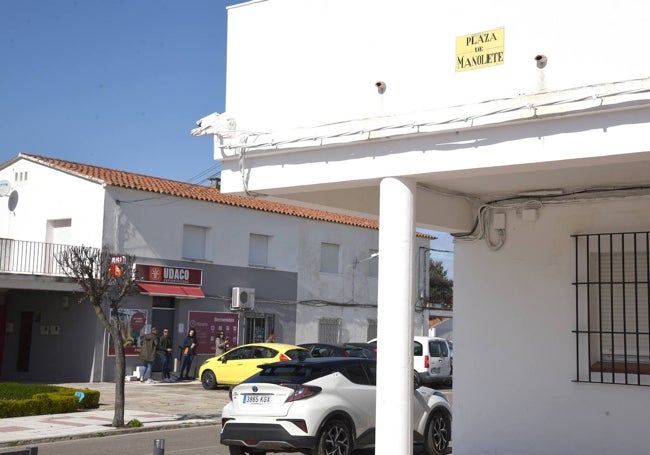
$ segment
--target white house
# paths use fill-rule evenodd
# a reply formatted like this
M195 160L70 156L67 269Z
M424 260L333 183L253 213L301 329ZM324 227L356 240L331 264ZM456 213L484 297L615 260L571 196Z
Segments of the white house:
M272 330L280 341L290 343L363 341L376 336L378 231L376 220L326 212L263 199L222 194L218 189L30 154L20 154L0 166L1 201L7 204L0 209L0 347L2 378L58 381L113 380L114 360L112 345L89 303L79 303L78 287L59 268L55 255L69 245L108 246L113 253L135 255L138 293L128 297L119 316L128 322L127 372L140 364L138 340L151 326L171 328L176 344L181 344L189 328L195 328L199 338L199 362L213 354L216 332L223 329L238 344L265 340ZM416 321L423 331L428 323L428 310L419 305ZM422 253L433 236L422 234L416 238ZM414 256L411 261L426 277L426 267Z
M455 234L453 453L459 455L495 454L503 455L582 454L613 452L644 455L650 446L647 399L650 380L649 280L650 169L650 61L644 55L650 3L632 0L553 4L502 0L487 2L275 0L258 0L228 7L227 112L204 117L193 133L215 135L215 159L222 160L222 192L281 197L306 206L379 217L378 338L393 341L378 352L377 451L381 455L409 454L412 449L409 427L410 311L415 273L407 273L416 226Z

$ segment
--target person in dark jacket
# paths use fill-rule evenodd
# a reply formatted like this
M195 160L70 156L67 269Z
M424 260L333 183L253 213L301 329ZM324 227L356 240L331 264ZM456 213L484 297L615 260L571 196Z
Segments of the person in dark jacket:
M188 332L187 336L186 336L182 346L182 362L180 379L192 380L195 379L193 373L192 377L189 376L192 363L196 354L196 350L198 346L198 340L196 335L196 331L192 327Z
M157 352L160 359L161 360L163 381L169 383L174 381L171 377L170 371L171 367L173 344L172 339L169 333L169 329L163 329L163 333L158 340Z
M148 383L153 383L152 375L153 365L156 359L158 342L157 329L156 327L152 327L151 332L144 335L139 356L145 363L145 371L140 381Z

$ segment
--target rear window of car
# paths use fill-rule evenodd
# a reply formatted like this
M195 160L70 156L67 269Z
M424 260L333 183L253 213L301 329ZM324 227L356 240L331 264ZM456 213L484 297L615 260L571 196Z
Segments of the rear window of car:
M442 341L434 341L429 341L429 350L432 357L446 357L449 355L446 343Z
M330 369L319 368L310 366L298 365L277 365L264 367L261 371L244 381L250 383L258 382L279 383L296 383L301 384L325 375L329 373Z
M307 350L299 349L291 349L287 351L286 350L285 355L291 359L302 359L306 358L311 357L311 356Z

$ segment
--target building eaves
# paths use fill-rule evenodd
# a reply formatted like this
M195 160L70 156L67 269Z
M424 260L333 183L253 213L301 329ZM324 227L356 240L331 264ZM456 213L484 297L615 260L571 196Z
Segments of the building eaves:
M21 153L19 157L108 186L124 188L226 205L309 219L317 221L329 222L371 229L378 229L380 223L376 220L287 204L256 198L222 193L216 188L182 182L80 163L36 155ZM418 233L419 237L436 238L427 234Z

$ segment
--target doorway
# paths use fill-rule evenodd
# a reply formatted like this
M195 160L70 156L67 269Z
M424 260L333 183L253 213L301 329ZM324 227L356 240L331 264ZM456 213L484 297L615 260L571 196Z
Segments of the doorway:
M175 299L172 297L167 297L153 296L152 309L151 327L156 327L158 330L158 335L161 336L165 328L170 330L170 334L173 338L176 332L174 329L175 305ZM156 356L153 368L154 373L162 371L162 365L159 356ZM181 344L183 340L171 340L177 345Z
M18 353L16 369L17 372L27 372L29 369L32 336L34 316L34 312L29 311L27 312L21 312L20 321L19 338Z
M256 315L247 316L245 320L244 335L244 343L257 343L264 342L274 330L274 314L254 314Z

